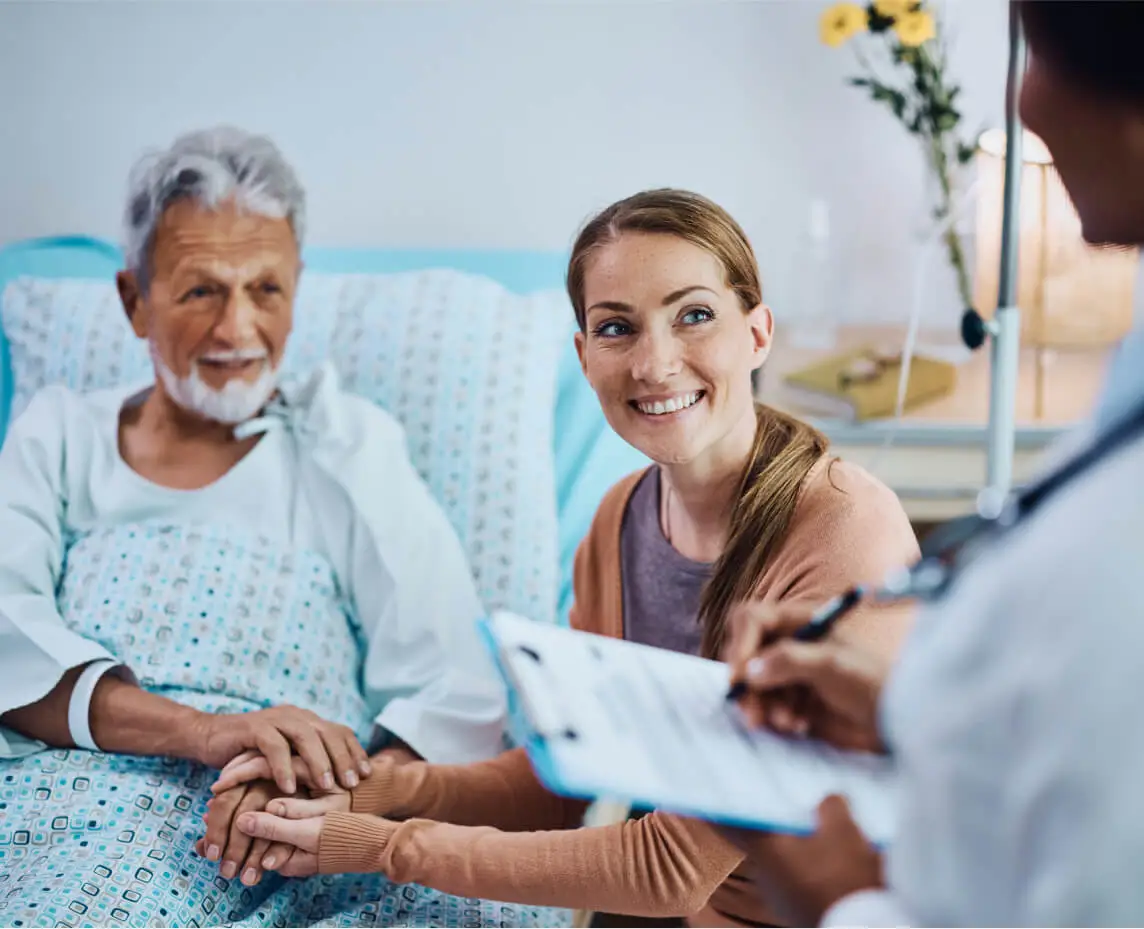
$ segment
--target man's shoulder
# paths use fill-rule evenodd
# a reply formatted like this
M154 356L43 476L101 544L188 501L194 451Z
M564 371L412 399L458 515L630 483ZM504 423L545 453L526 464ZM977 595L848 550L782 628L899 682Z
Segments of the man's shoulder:
M405 429L393 414L366 398L343 389L339 393L339 402L342 406L344 415L351 426L374 433L376 437L404 441Z

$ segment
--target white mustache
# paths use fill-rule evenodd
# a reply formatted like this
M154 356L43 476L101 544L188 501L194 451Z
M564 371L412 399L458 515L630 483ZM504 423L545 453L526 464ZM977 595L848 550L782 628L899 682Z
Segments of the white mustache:
M200 356L199 360L211 363L226 363L264 360L268 359L268 352L264 349L252 348L245 349L228 350L213 352Z

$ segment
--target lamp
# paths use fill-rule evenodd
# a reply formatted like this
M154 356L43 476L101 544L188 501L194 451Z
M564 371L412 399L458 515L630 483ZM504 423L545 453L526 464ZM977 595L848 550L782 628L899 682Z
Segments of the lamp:
M1089 246L1082 238L1080 221L1044 143L1029 130L1022 130L1020 149L1021 196L1015 229L1019 241L1016 277L1016 305L1022 308L1020 335L1023 342L1034 349L1035 379L1035 418L1043 417L1046 356L1049 350L1062 347L1087 348L1110 345L1120 340L1131 329L1138 256L1135 251L1099 249ZM985 318L994 314L997 304L1004 196L1004 167L1008 137L1002 129L990 129L978 139L976 163L978 182L974 305Z

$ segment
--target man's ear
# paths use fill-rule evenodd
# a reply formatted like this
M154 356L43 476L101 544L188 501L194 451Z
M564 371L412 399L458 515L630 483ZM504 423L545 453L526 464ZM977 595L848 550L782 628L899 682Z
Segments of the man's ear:
M140 338L146 338L148 334L148 323L146 307L136 274L131 271L124 270L117 273L116 278L117 288L122 305L134 332Z
M773 313L768 305L760 303L748 313L748 321L752 336L753 362L753 370L758 370L767 359L774 338L774 324Z

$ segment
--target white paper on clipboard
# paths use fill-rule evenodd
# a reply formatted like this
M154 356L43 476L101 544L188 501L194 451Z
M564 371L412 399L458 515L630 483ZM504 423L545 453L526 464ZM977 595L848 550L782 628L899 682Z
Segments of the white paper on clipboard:
M484 620L487 638L535 736L529 751L540 778L555 792L586 798L606 798L734 825L797 833L813 830L816 806L830 793L845 795L857 822L871 841L886 845L893 837L895 818L895 778L892 763L885 757L838 751L820 743L787 739L765 731L747 731L726 704L727 670L723 664L642 645L538 623L503 612Z

